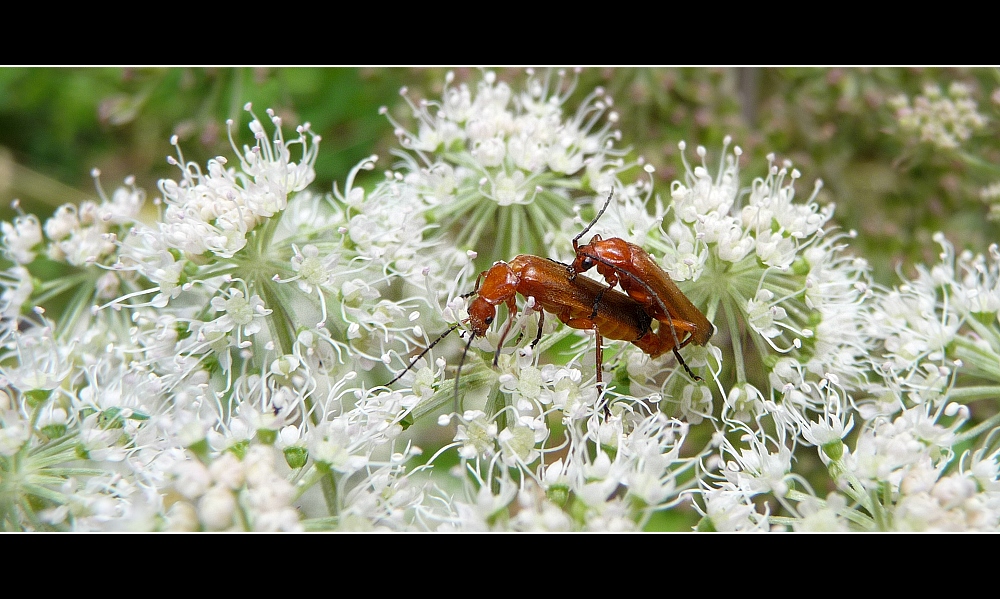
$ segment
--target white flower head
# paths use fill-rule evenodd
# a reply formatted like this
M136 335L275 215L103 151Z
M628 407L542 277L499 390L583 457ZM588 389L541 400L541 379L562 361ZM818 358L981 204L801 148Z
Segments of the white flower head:
M979 113L977 104L967 86L959 82L953 82L946 91L935 85L927 85L922 93L911 100L903 94L890 100L890 104L896 111L896 116L900 129L906 133L915 134L919 141L927 142L940 149L949 150L957 149L975 133L986 126L987 118Z
M167 160L181 169L182 180L163 179L158 183L166 206L161 232L172 247L197 255L210 252L224 258L231 257L246 245L249 232L269 218L286 208L289 194L303 190L315 177L314 166L319 137L312 133L308 124L298 127L299 138L285 141L281 127L281 119L268 109L275 131L273 139L267 139L263 126L254 114L250 125L256 140L255 146L244 146L241 152L232 139L232 122L228 122L231 145L240 158L241 171L227 167L228 161L221 156L209 161L205 173L195 164L185 162L175 137L173 144L177 149L177 157ZM302 155L299 163L293 160L290 146L302 146ZM246 110L253 114L248 104Z
M15 218L12 223L4 222L0 223L0 233L6 254L17 264L26 264L31 262L35 259L37 246L43 241L42 229L38 220L34 215L23 215Z
M721 364L764 364L747 376L721 381L729 391L725 398L716 390L713 403L734 419L747 422L761 413L762 401L770 396L794 398L820 407L822 402L802 384L817 382L831 372L852 390L864 381L870 339L864 334L866 322L861 304L869 289L867 264L843 253L848 235L831 232L827 227L833 208L816 202L822 186L818 181L804 202L796 198L796 184L802 175L787 162L778 165L775 156L768 156L767 174L741 189L739 178L742 152L738 146L731 151L728 137L714 175L704 148L696 148L702 164L693 167L683 155L684 177L671 185L671 203L661 228L650 231L646 237L631 241L654 255L663 255L660 267L674 279L680 292L712 322L716 330L704 358L713 365L711 345L726 349L718 353ZM681 378L656 390L665 396L688 398ZM799 378L795 382L771 370L779 366L790 372L784 360L791 359ZM721 340L739 338L741 342L728 344ZM697 354L690 346L683 353Z
M610 110L611 100L601 88L588 95L574 114L564 114L565 105L576 84L576 77L562 71L547 70L540 76L531 71L520 92L486 70L474 88L463 82L454 87L449 76L441 100L415 102L402 92L418 125L415 131L394 119L386 109L382 111L392 123L405 154L402 162L403 177L413 182L441 225L437 230L447 245L482 250L485 263L513 257L517 253L546 254L541 244L547 232L559 228L563 219L570 217L573 200L569 190L578 188L582 170L595 186L603 173L616 173L625 168L622 151L613 148L619 134L614 127L617 116ZM486 222L498 229L489 235L492 243L486 245Z
M463 416L456 433L455 440L461 443L460 455L466 459L473 459L480 456L488 456L493 450L498 431L496 423L488 419L484 412L477 410L468 410Z
M264 303L260 296L255 294L247 298L242 290L235 288L230 288L226 294L212 297L211 304L215 311L224 313L214 323L213 330L227 333L239 328L243 335L250 336L259 332L263 327L263 318L272 313L270 309L264 307Z

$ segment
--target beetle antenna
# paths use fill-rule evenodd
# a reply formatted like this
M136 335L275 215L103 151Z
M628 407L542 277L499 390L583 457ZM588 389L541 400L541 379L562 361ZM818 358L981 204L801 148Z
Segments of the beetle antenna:
M418 355L413 359L407 367L396 375L386 386L390 386L397 381L407 372L413 367L415 363L421 359L426 354L438 343L457 328L460 325L457 323L453 325L446 331L440 335L432 342Z
M572 240L574 251L578 248L578 240L592 228L607 209L614 194L614 190L613 186L604 205L591 222L576 236Z

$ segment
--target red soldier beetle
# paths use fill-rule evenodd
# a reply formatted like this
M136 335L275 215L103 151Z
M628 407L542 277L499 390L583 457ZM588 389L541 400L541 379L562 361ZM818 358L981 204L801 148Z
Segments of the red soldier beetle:
M696 380L703 380L693 373L681 357L679 350L692 342L698 345L705 345L714 333L714 327L701 311L686 297L668 275L643 248L619 238L602 239L600 235L594 235L587 244L580 245L578 240L592 228L607 209L614 194L613 188L604 205L592 221L572 241L575 257L570 267L570 279L579 280L578 274L595 267L611 288L619 285L633 300L637 301L652 318L659 322L658 335L666 349L670 349L688 374Z
M531 255L519 255L509 262L499 261L478 276L475 290L462 297L476 296L469 306L467 322L472 334L462 354L462 362L473 340L485 334L495 318L497 305L506 304L508 311L508 320L501 333L494 359L494 366L517 311L516 295L535 298L534 310L539 312L538 332L530 347L535 347L541 337L545 312L550 312L571 328L594 331L596 340L596 377L599 396L603 385L603 337L632 343L654 358L675 346L652 332L652 318L642 305L624 294L586 277L573 277L569 266L549 259ZM433 342L388 384L395 382L438 342L460 325L455 324ZM455 378L455 411L458 412L458 385L462 363ZM610 411L605 403L605 414Z

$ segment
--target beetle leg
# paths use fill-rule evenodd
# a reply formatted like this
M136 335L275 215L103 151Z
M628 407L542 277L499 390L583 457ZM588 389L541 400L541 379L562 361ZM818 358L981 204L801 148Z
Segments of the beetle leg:
M593 320L597 317L598 311L598 307L602 297L607 290L612 287L606 287L601 289L596 298L593 304L592 312L588 319Z
M596 372L596 383L599 402L604 392L603 385L603 348L602 337L599 331L599 327L595 324L594 328L596 344L595 360ZM604 409L605 417L609 418L611 414L610 412L609 399L606 398Z
M478 292L483 278L486 273L486 271L480 273L477 277L475 285L473 291L461 295L459 296L463 298L467 298L477 294Z
M517 308L515 299L512 295L505 303L506 303L508 310L507 320L500 335L494 357L493 364L494 368L498 366L498 360L502 347L516 317L517 313Z
M671 348L680 365L684 368L688 375L692 377L696 381L703 381L702 377L695 374L691 370L683 359L677 347Z
M540 310L539 313L538 328L537 333L535 338L529 346L533 349L540 340L542 335L543 328L544 322L544 310Z

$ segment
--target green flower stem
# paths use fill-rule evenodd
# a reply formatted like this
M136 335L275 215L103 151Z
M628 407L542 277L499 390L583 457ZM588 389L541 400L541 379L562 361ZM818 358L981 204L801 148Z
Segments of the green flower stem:
M38 294L34 296L32 300L35 305L43 305L52 299L70 290L81 287L93 279L92 273L87 271L83 271L73 274L46 281L39 286L38 290Z
M324 518L315 518L307 519L302 521L304 532L315 532L328 531L336 529L341 520L337 517L326 517Z
M79 327L77 323L87 322L90 312L95 300L95 287L93 279L82 282L81 287L72 297L59 318L56 330L59 337L71 337L75 336Z
M332 470L327 470L319 480L328 512L332 515L339 515L339 505L336 481Z
M869 531L875 529L875 522L872 518L857 510L851 508L848 508L838 511L838 514L858 525L864 530ZM828 506L828 502L806 493L792 489L784 497L799 503L806 502L810 502L815 503L824 508ZM800 521L800 518L777 517L771 517L773 521L788 525L794 524Z
M948 391L947 396L948 400L955 400L964 403L985 399L996 399L1000 398L1000 386L994 385L986 385L982 386L956 387Z
M238 265L231 262L219 262L221 263L204 266L198 266L197 273L196 279L204 281L208 281L214 278L228 274L232 274L238 270Z
M235 510L239 525L241 526L243 531L249 531L253 530L248 511L243 503L240 499L240 493L237 493L236 509Z
M467 228L462 229L457 241L458 247L474 248L478 246L479 239L486 227L495 224L496 219L494 214L495 206L494 202L481 202L482 198L477 193L472 198L475 202L467 208L471 211L470 220L475 223L471 230ZM456 207L462 207L460 203Z
M38 515L33 507L28 501L28 494L23 494L18 496L18 507L22 517L30 522L34 530L45 530L49 527L39 519ZM19 520L21 520L12 514L10 521L16 526L8 528L6 526L4 530L16 530L21 529Z
M987 319L988 323L985 323L974 315L964 320L965 324L986 341L995 353L1000 346L1000 332L995 325L996 322L991 314ZM963 341L968 342L968 338L963 336L959 338Z
M842 460L831 460L827 466L828 471L833 480L842 480L846 485L841 487L848 495L855 502L871 515L870 524L881 530L886 530L882 526L884 518L882 504L867 491L862 483L851 471L848 465Z
M1000 172L1000 168L996 163L985 160L982 158L958 149L957 154L961 160L981 174L995 178Z
M294 497L297 501L303 494L314 486L318 482L320 486L328 512L335 517L339 512L338 507L336 483L333 472L328 465L313 463L310 467L308 471L299 481L295 486L295 493Z
M730 333L730 338L734 358L732 362L736 369L736 384L744 384L747 380L745 365L746 361L743 354L741 328L736 315L741 313L734 302L728 301L722 310L725 316Z
M327 474L314 464L312 464L306 473L295 485L295 493L294 498L297 500L307 491L311 488Z
M429 398L419 403L411 412L412 419L415 421L425 416L436 412L443 407L451 405L455 397L454 379L450 379L441 383L436 392ZM460 393L480 388L485 385L495 384L498 375L488 365L481 363L467 371L463 371L460 378L461 386Z
M960 444L974 439L985 432L999 425L1000 425L1000 412L992 416L986 420L956 436L953 445L956 446Z
M268 248L272 246L273 237L279 225L285 214L284 209L273 215L271 218L266 219L262 225L253 232L253 239L248 241L248 247L251 243L258 254L262 255L266 253Z
M496 225L496 231L508 231L510 235L506 244L503 246L505 253L513 252L513 248L522 248L522 230L525 224L522 218L522 210L516 208L512 210L496 210L499 221ZM507 256L508 261L515 256ZM511 248L509 251L505 248Z
M964 363L970 365L976 370L978 375L1000 382L1000 356L992 348L988 349L978 345L968 338L960 336L955 338L953 355Z

